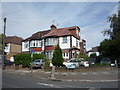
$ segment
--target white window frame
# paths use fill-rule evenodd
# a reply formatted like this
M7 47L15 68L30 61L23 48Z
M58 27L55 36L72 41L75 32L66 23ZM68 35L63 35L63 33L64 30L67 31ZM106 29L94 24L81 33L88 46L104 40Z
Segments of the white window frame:
M67 43L67 36L66 36L64 37L63 38L62 43Z

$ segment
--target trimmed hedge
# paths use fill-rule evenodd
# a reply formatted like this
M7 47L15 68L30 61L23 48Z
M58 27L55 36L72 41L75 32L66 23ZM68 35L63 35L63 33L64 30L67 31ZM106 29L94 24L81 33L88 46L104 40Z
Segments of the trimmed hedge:
M15 55L15 65L22 65L24 67L29 67L30 62L32 62L36 59L44 59L44 55L42 54L33 54L33 58L31 58L31 54L28 54L25 53L21 54Z

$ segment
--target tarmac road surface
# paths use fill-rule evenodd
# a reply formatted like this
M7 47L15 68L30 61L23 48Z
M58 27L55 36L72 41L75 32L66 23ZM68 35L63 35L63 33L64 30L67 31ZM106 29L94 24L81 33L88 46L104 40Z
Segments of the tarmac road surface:
M88 88L88 90L97 90L93 88L118 88L118 83L117 81L113 82L75 82L59 81L43 80L33 77L29 75L24 74L22 75L23 74L12 73L4 72L3 70L2 79L3 79L2 84L2 88Z

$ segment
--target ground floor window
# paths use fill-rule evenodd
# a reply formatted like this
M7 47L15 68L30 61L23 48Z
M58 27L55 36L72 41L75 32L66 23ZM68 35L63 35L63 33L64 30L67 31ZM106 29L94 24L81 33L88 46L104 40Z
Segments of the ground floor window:
M69 56L69 52L63 52L63 54L62 54L64 58L68 58Z
M45 53L46 59L52 59L53 55L53 51L46 51Z

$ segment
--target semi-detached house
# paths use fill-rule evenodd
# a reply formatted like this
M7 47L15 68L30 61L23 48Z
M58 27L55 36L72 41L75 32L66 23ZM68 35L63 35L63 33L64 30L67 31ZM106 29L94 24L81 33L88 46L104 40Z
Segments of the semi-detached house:
M81 50L80 48L81 46L80 47L80 42L82 42L81 38L80 37L80 28L77 26L68 27L62 28L58 28L54 25L51 25L50 28L50 30L46 30L38 32L34 34L30 37L24 40L23 39L22 46L22 52L30 52L30 50L34 50L34 53L44 53L47 59L52 59L53 53L55 49L55 47L58 43L61 49L62 49L63 57L66 60L70 59L74 57L78 54L79 54Z
M5 45L6 59L8 60L10 60L15 61L11 58L13 58L13 56L22 52L22 40L24 40L20 37L14 36L7 36L5 39Z

